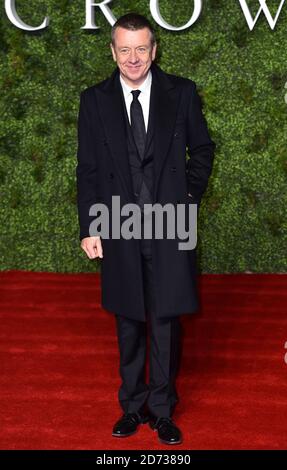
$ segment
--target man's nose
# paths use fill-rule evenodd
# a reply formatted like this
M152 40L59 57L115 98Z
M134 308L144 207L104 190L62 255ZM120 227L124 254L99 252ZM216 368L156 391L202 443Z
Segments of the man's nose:
M138 59L137 53L134 49L134 51L132 50L130 54L130 57L129 58L131 62L136 62Z

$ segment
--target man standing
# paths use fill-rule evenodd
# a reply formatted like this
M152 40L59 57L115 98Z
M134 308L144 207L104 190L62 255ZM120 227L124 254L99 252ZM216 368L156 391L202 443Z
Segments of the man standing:
M118 395L123 414L114 425L112 435L116 437L126 437L135 433L140 425L148 421L151 428L157 432L160 442L168 444L182 443L182 434L171 418L178 399L175 383L179 362L180 326L180 314L196 312L198 305L196 282L196 249L178 250L178 237L171 239L107 237L94 236L89 226L95 218L89 215L90 206L99 202L104 203L112 212L112 196L120 196L120 207L129 203L138 204L144 225L145 204L195 204L199 205L211 172L215 146L209 135L195 83L189 79L165 73L155 62L157 45L151 22L138 13L130 13L119 18L112 28L111 52L117 67L108 79L81 91L78 123L77 184L81 247L90 259L100 257L102 285L102 307L115 315L120 357L120 373L122 381ZM145 381L146 331L150 331L149 382ZM190 159L186 162L186 148Z

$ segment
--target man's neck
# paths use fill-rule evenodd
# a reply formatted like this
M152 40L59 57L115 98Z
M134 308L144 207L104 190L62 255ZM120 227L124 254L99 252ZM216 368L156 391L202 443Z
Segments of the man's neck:
M146 74L141 80L137 82L138 81L131 82L127 82L126 78L120 73L121 77L127 85L128 86L134 89L137 89L146 79L148 75L150 69L149 69Z

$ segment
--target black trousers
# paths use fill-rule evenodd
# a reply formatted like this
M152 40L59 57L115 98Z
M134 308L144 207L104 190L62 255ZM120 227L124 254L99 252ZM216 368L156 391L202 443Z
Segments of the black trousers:
M152 268L151 240L141 238L141 252L147 322L132 320L116 314L116 321L120 358L120 374L122 382L118 392L118 398L122 408L125 413L137 412L146 410L158 417L171 417L178 399L175 382L179 364L181 327L179 316L160 320L155 317L154 302L154 284ZM147 336L150 332L149 375L149 380L146 384L145 375L145 366L147 347Z

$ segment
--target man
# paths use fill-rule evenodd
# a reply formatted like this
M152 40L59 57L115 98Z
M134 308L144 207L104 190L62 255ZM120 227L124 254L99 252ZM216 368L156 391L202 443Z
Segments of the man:
M117 67L109 78L81 92L78 126L77 183L81 247L90 259L99 257L101 264L102 292L102 306L115 315L120 355L120 373L122 381L118 395L123 414L114 425L112 435L116 437L126 437L135 433L140 425L148 421L151 428L156 432L161 443L178 444L182 442L182 434L171 418L178 398L175 386L175 379L179 364L180 314L192 313L198 308L195 249L178 250L178 236L173 239L106 237L94 236L89 224L97 217L89 215L90 206L102 202L112 211L112 196L120 196L120 208L129 203L137 204L140 208L141 224L144 225L145 204L184 204L184 208L194 203L199 205L211 172L215 146L209 135L196 86L192 80L165 73L155 62L157 45L153 28L146 18L136 13L130 13L119 18L112 28L111 52ZM146 339L148 330L150 334L149 382L145 381ZM186 148L190 158L186 161Z

